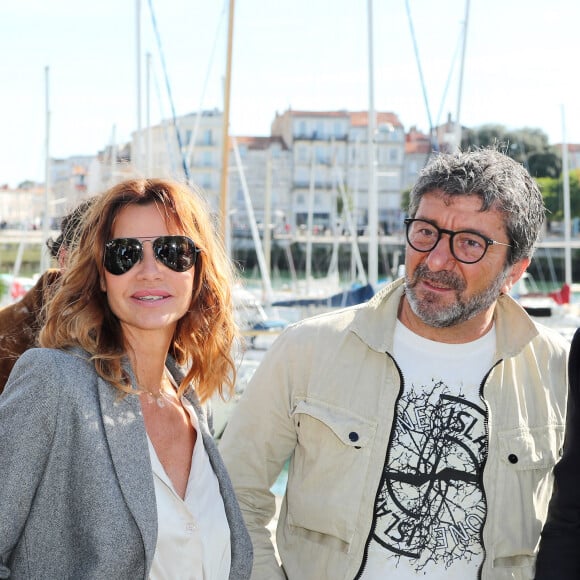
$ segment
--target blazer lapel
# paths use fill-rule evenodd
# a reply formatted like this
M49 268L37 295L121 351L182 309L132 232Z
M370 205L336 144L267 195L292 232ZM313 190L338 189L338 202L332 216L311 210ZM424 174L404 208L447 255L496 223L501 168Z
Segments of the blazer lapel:
M145 428L138 397L134 395L119 396L119 391L99 377L98 382L98 390L104 426L110 452L119 484L128 508L132 514L142 535L146 553L147 569L149 569L153 558L157 540L157 515L154 485Z

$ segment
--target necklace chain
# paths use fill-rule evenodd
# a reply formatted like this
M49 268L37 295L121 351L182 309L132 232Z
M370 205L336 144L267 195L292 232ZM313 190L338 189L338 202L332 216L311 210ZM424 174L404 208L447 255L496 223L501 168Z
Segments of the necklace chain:
M142 392L146 394L148 402L152 403L155 402L159 408L163 408L170 402L172 401L172 398L163 387L163 383L159 389L156 393L141 387ZM164 378L173 386L173 382L169 374L165 368L164 374Z
M171 402L171 397L163 390L159 390L158 393L154 394L148 391L146 391L147 398L149 402L155 402L158 407L162 408L166 406L168 401Z

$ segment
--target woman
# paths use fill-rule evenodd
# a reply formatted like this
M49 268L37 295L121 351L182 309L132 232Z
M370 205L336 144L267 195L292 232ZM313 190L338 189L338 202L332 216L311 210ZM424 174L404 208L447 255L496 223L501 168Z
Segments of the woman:
M211 437L201 405L225 384L231 389L235 373L230 353L236 334L231 298L231 269L222 246L215 240L209 214L198 196L182 185L161 180L129 180L110 189L94 203L84 222L77 249L72 252L62 282L49 305L40 343L44 348L30 350L19 359L0 398L0 578L59 578L248 579L252 560L251 546L226 472Z

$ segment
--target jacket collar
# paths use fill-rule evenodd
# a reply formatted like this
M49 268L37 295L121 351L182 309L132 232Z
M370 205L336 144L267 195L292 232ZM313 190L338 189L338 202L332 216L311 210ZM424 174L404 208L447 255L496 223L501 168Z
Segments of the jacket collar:
M378 352L388 352L392 353L394 332L400 303L405 291L404 278L400 278L389 284L378 292L371 300L359 308L349 328L353 332L372 349ZM498 358L504 358L517 355L539 332L535 324L525 311L511 296L502 294L497 302L494 314L497 342L496 350Z

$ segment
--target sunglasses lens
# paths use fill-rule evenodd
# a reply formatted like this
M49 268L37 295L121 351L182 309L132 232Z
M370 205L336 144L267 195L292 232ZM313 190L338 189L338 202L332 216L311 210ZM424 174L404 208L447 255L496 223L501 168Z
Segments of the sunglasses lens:
M154 240L153 244L153 248L156 258L163 264L169 268L177 272L185 272L194 266L198 253L194 243L191 239L185 236L163 236Z
M127 238L118 238L110 241L105 245L104 262L104 266L108 272L114 275L120 275L129 271L134 265L140 261L143 251L141 243L137 239Z

